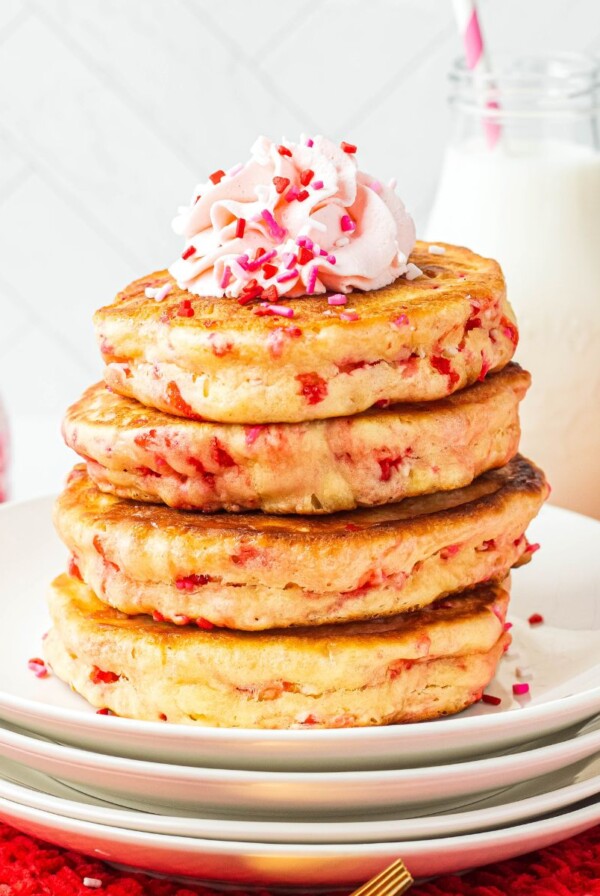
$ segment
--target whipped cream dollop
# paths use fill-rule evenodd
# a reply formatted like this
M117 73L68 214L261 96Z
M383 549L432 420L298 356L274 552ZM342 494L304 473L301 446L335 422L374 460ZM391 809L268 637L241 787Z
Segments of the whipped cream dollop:
M253 145L250 160L227 171L215 171L206 183L198 185L190 205L180 209L172 228L186 238L185 251L168 269L180 287L198 295L236 298L243 302L258 298L274 301L283 296L292 297L330 292L347 293L354 289L367 290L381 288L409 270L408 257L415 243L415 224L391 185L383 184L357 169L356 147L346 143L337 145L322 136L277 144L262 136Z

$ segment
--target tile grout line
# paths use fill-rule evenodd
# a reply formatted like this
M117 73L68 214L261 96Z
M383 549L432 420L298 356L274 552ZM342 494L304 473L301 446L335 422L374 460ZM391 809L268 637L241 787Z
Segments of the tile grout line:
M109 245L127 265L135 269L143 266L142 260L138 258L125 246L119 241L115 239L112 231L90 213L86 206L81 203L77 196L72 194L69 188L64 188L53 174L50 168L43 160L39 160L36 154L32 153L29 148L31 144L24 146L19 137L14 135L4 122L0 122L0 136L19 154L27 160L32 172L38 175L53 191L57 195Z
M289 97L282 94L276 85L262 68L256 65L252 57L247 54L243 48L238 46L213 18L204 11L202 19L203 24L210 29L213 35L230 54L252 72L255 77L271 95L273 99L290 109L304 125L314 131L318 131L319 127L315 120L300 107ZM199 18L199 12L196 6L188 0L180 0L195 17Z
M293 14L287 22L275 31L256 53L254 57L257 67L262 66L262 60L258 59L259 55L265 57L271 54L277 48L277 43L281 38L285 38L287 29L293 28L299 23L303 23L309 18L313 18L323 6L326 0L312 0L309 10L300 8L301 4L300 5L297 13Z
M154 136L188 168L193 177L196 169L196 161L175 141L171 141L166 133L161 129L156 129L156 119L146 112L143 103L138 104L133 96L105 70L92 54L88 53L80 43L58 27L51 17L45 11L36 0L32 0L35 14L39 19L76 58L129 110Z
M33 170L27 165L21 162L21 167L6 182L0 189L0 204L6 202L33 174Z

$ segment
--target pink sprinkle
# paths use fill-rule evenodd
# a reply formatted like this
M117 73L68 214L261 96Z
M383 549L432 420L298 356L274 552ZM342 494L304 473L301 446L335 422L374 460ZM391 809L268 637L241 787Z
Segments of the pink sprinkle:
M539 543L528 543L525 549L525 553L533 554L539 550L541 546Z
M295 269L280 275L276 278L276 282L282 283L294 279L298 277L298 271Z
M508 631L513 627L513 623L511 622L505 622L503 628L504 626L504 631Z
M327 260L330 264L335 265L337 260L335 255L329 254L327 256Z
M314 142L312 138L308 138L306 141L306 146L308 147L312 147L314 146Z
M247 254L244 254L237 257L237 262L243 270L247 271L249 268L248 261L249 263L249 258Z
M307 285L307 294L311 296L314 292L317 278L318 270L317 266L313 265L310 270Z
M33 672L37 678L43 678L48 677L49 672L45 662L41 659L37 657L29 660L27 665L29 670Z
M347 304L347 297L342 294L334 294L328 297L328 304L332 306L341 306Z
M163 301L172 290L172 283L166 283L156 292L155 297L155 301L159 302Z
M298 187L295 185L293 185L286 194L285 198L287 202L291 202L296 199L299 193Z
M262 265L274 258L277 254L277 250L274 249L260 256L253 261L247 264L247 270L252 271L258 270Z
M409 324L409 320L406 314L401 314L399 317L392 321L392 326L399 328L403 326L407 326Z
M328 253L327 252L325 249L319 248L319 254L322 256L326 257Z
M255 425L248 428L246 432L245 440L248 447L252 446L262 431L264 427L263 425Z
M288 270L294 267L297 261L297 256L293 253L289 252L282 255L282 259L283 263Z
M523 695L529 693L530 688L528 682L520 682L512 684L512 688L513 694L518 696Z
M373 180L369 185L371 189L377 193L379 193L382 189L382 185L379 181L375 180Z
M313 182L311 186L313 187L311 188L318 190L323 188L324 184L322 180L318 180Z
M279 225L271 213L268 209L262 209L262 217L266 223L272 237L281 241L285 238L287 231Z
M346 321L356 321L360 319L360 317L357 312L351 311L346 312L342 312L340 315L340 319Z
M271 315L282 316L288 318L294 318L294 311L291 307L277 305L273 304L269 304L260 309L263 313Z
M314 246L313 241L309 237L305 236L299 236L296 240L297 245L302 246L312 251Z
M342 231L347 232L351 232L356 229L356 225L352 220L349 215L343 215L341 219L340 224Z

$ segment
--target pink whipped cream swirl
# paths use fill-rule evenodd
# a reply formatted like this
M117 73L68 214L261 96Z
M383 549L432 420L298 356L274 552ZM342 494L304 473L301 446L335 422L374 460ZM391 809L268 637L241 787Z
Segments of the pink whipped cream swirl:
M185 250L168 269L180 287L198 295L236 298L243 303L259 297L273 302L280 298L331 292L346 293L354 289L367 290L381 288L409 270L407 260L415 242L415 225L394 190L357 169L354 146L344 143L338 146L321 136L295 143L276 144L261 136L252 147L250 160L227 171L214 171L208 182L197 187L190 206L181 209L173 224L174 232L186 236Z

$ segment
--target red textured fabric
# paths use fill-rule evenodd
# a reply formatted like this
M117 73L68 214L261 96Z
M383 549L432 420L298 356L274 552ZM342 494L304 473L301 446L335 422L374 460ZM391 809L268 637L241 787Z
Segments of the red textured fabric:
M100 896L214 896L216 891L202 886L186 886L137 874L122 873L112 869L100 862L70 851L63 850L20 833L11 827L0 823L0 896L90 896L96 892ZM411 889L410 896L525 896L600 896L600 825L586 832L557 845L529 855L476 870L462 876L447 876ZM82 884L85 877L101 879L102 889L91 889ZM228 890L228 896L245 896L246 890ZM266 890L253 890L253 896L270 896Z

